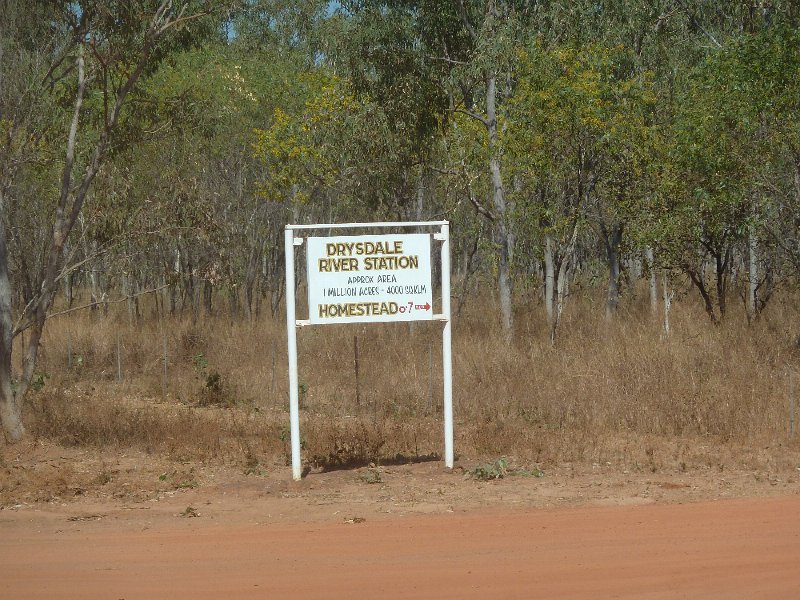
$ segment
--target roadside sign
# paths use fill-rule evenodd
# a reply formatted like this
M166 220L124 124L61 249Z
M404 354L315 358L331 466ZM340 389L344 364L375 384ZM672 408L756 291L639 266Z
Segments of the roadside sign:
M310 237L306 239L308 286L309 324L317 324L430 320L433 313L431 275L431 234L398 234L324 237Z
M442 364L444 435L444 462L449 469L454 467L452 379L452 333L450 295L450 246L449 221L421 221L413 222L351 223L337 224L288 224L285 229L284 244L285 255L287 340L292 477L297 481L302 478L297 339L297 328L316 324L428 320L442 322ZM309 319L297 319L296 295L295 248L306 243ZM439 228L438 232L410 234L354 235L319 237L305 236L303 232L311 230L353 229L382 228L395 230L402 228ZM431 275L431 239L440 242L441 280L441 313L433 314Z

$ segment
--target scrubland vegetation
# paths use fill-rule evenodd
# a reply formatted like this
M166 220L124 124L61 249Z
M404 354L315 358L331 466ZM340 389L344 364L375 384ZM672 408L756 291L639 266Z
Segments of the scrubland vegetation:
M488 294L468 304L454 326L454 390L457 456L486 457L511 456L525 464L576 462L607 463L633 469L688 469L720 465L777 468L790 465L799 447L789 433L789 368L800 366L796 301L779 298L757 322L710 326L696 302L678 302L673 309L673 330L668 338L641 298L622 306L623 318L609 324L588 292L568 304L559 343L551 345L541 303L534 299L516 312L525 333L508 346L499 326L496 303ZM122 312L104 315L99 311L85 311L54 319L48 327L37 377L42 386L30 396L26 417L32 436L90 448L135 448L187 460L215 460L244 465L275 465L288 460L288 402L284 319L230 322L229 317L153 319L131 328ZM306 465L323 468L431 458L442 453L440 323L418 324L331 326L301 329L299 337L303 455ZM359 338L359 380L354 375L354 336ZM164 341L168 365L164 379Z

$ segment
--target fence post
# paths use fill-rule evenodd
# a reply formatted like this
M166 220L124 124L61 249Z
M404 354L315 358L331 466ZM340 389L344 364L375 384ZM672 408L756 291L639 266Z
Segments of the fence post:
M795 373L793 367L789 366L789 405L790 435L792 438L795 434Z
M276 359L276 355L275 342L273 338L272 342L271 353L271 373L270 394L271 399L275 392L275 381Z
M358 342L358 338L356 334L353 339L354 339L354 365L355 377L356 399L356 404L360 409L361 401L360 393L359 370L359 359Z
M163 330L163 366L162 389L162 396L165 400L167 393L167 387L168 365L167 343L166 330Z
M121 351L120 336L118 331L116 337L117 362L117 379L118 383L122 381L122 368Z

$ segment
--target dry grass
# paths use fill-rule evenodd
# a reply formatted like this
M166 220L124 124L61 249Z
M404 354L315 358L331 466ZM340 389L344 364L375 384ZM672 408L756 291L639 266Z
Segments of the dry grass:
M473 457L510 456L539 463L574 461L606 462L645 469L686 468L721 461L760 465L777 459L763 448L798 447L788 436L787 366L800 367L796 298L776 299L761 319L751 327L736 313L721 327L713 327L689 300L673 305L673 336L664 340L658 324L636 303L610 323L601 318L602 307L588 296L569 305L557 345L548 342L541 307L534 304L517 312L518 336L511 348L502 342L491 301L471 303L454 328L454 391L457 453ZM30 398L27 422L32 434L65 443L98 447L114 445L191 457L251 462L276 460L288 453L287 382L284 321L233 322L221 317L193 323L183 318L128 327L122 315L83 312L52 320L47 327L39 372L48 374L44 387ZM441 325L434 322L385 326L333 326L302 329L299 334L304 460L325 467L429 456L441 449ZM354 336L359 340L359 379L356 383L354 364ZM163 377L166 340L167 378Z

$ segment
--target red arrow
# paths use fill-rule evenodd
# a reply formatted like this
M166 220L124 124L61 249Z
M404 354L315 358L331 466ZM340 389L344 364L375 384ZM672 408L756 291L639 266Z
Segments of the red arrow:
M423 307L426 311L430 309L431 307L431 305L430 304L426 302L426 303Z

